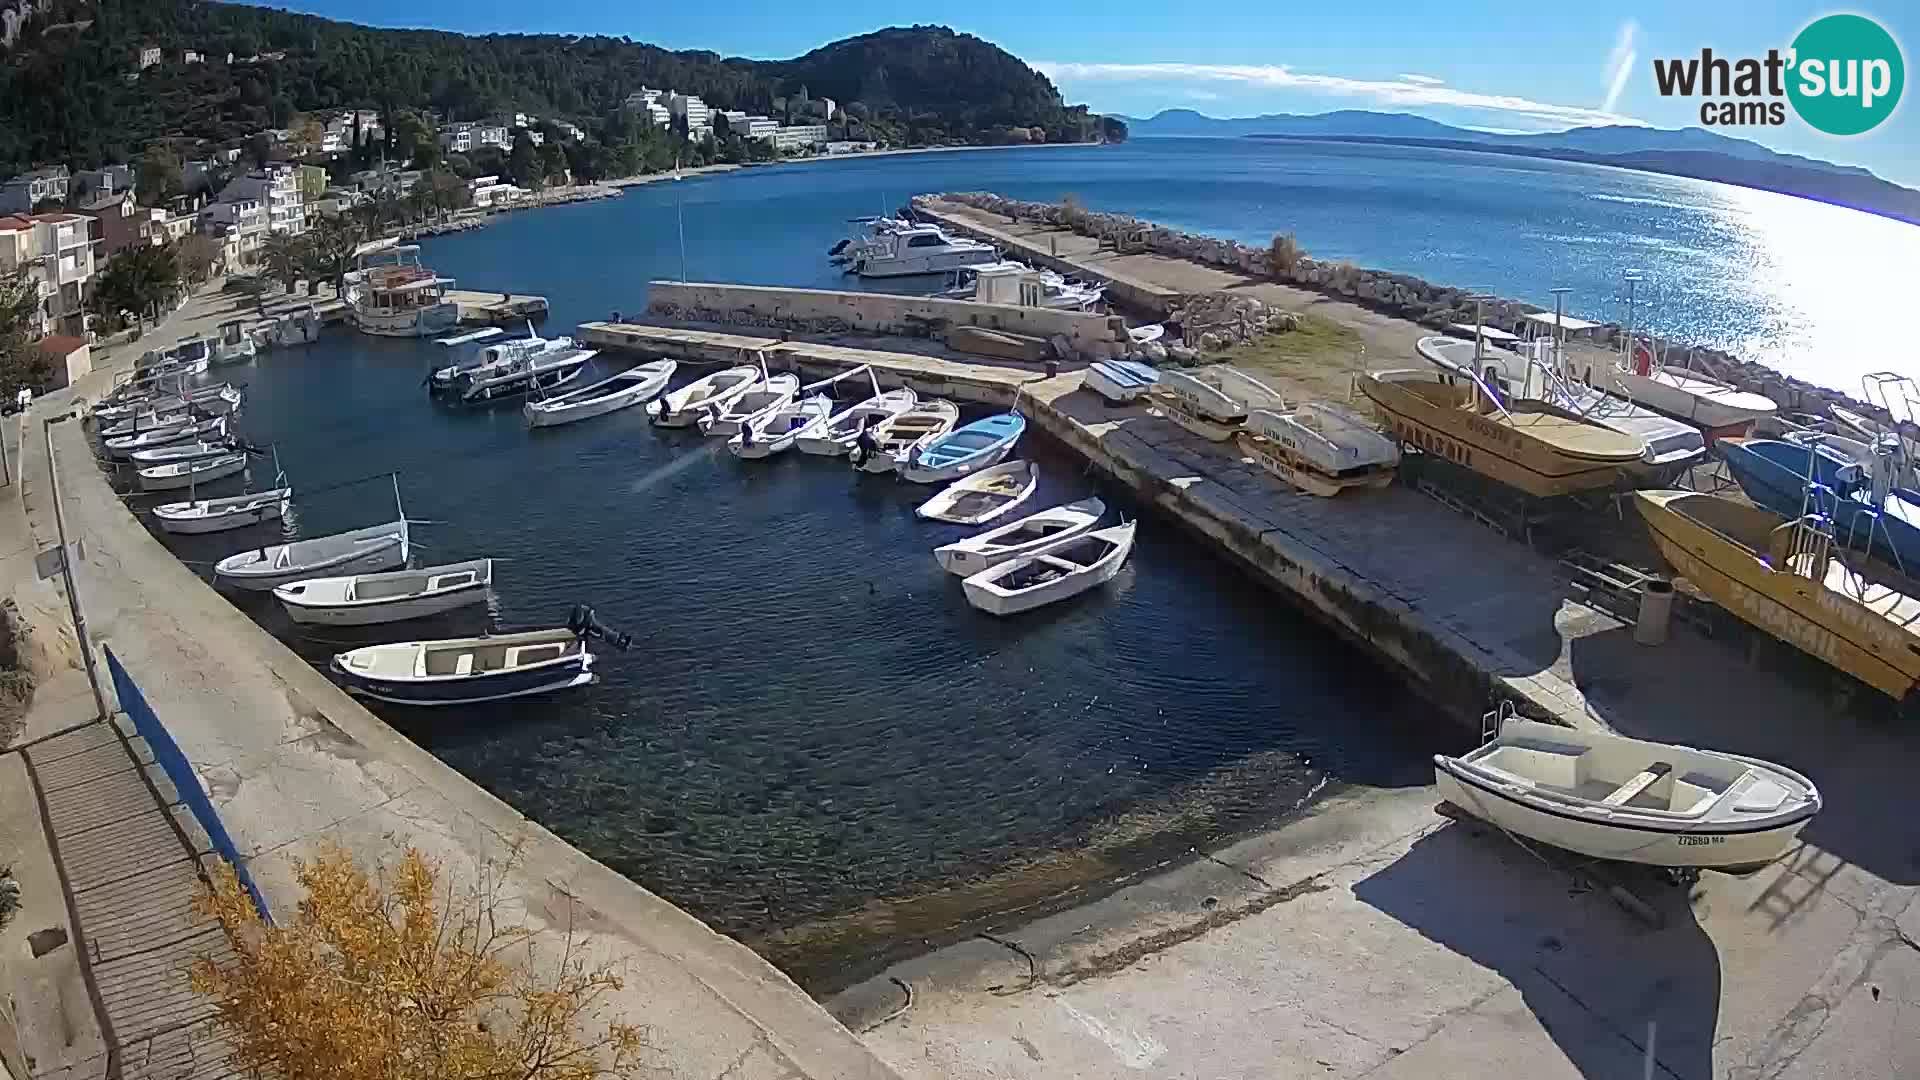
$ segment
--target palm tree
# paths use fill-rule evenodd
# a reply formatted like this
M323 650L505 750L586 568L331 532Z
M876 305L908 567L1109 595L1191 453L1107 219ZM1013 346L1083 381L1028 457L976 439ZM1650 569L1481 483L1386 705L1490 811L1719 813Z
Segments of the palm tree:
M260 250L260 257L269 275L281 281L286 291L291 293L303 271L307 259L305 242L301 238L285 233L273 233L267 237Z
M331 281L337 293L342 288L344 276L351 265L364 233L358 222L345 216L317 218L307 235L305 270L309 279L310 293L316 281Z

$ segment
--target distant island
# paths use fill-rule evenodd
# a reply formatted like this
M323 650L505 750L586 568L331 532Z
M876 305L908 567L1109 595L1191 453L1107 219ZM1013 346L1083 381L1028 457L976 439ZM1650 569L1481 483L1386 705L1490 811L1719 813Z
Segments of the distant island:
M1497 153L1618 167L1745 186L1859 209L1920 225L1920 192L1881 179L1867 169L1777 152L1753 142L1695 128L1671 129L1631 126L1582 127L1560 132L1514 135L1479 132L1408 114L1349 110L1310 115L1279 114L1222 120L1184 109L1172 109L1148 118L1119 117L1134 135L1234 137L1280 140L1351 142Z

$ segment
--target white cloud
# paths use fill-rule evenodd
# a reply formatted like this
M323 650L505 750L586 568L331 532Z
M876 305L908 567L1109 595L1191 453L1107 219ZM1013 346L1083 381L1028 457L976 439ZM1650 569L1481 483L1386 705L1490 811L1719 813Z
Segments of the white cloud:
M1605 113L1614 111L1633 71L1638 57L1639 26L1635 20L1628 19L1621 25L1614 44L1608 56L1604 73L1607 90L1601 108Z
M1444 85L1445 80L1436 77L1420 74L1402 73L1398 75L1399 81L1427 86L1439 86Z
M1297 72L1286 66L1193 64L1169 62L1125 64L1040 61L1032 65L1057 83L1081 83L1099 81L1154 82L1161 83L1228 82L1266 89L1294 90L1317 94L1366 98L1380 104L1404 107L1447 107L1491 111L1549 126L1642 125L1643 121L1606 110L1546 103L1511 95L1480 93L1422 81L1389 81Z

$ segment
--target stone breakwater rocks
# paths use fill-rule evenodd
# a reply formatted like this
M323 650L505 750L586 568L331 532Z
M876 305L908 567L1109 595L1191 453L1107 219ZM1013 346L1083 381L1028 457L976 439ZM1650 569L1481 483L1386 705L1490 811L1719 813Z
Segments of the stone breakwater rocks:
M1014 220L1038 222L1098 239L1120 251L1150 253L1287 284L1348 300L1440 330L1455 322L1473 322L1476 309L1468 291L1436 285L1416 277L1298 255L1276 268L1272 251L1170 228L1127 215L1094 211L1071 204L1022 201L987 192L916 195L914 202L946 200ZM1886 410L1836 391L1794 379L1764 365L1714 349L1674 347L1667 352L1673 363L1686 363L1712 377L1772 398L1786 411L1825 416L1836 403L1888 423ZM1522 316L1550 309L1519 301L1496 297L1483 303L1480 313L1488 325L1517 332ZM1626 335L1620 325L1606 323L1599 339L1617 349ZM1920 437L1920 425L1902 424L1908 435ZM1189 331L1188 345L1200 344Z

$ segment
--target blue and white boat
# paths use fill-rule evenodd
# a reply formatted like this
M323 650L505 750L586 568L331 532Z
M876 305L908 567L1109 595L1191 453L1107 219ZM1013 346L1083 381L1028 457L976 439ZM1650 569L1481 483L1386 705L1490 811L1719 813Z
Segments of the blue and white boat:
M388 702L419 705L461 704L503 700L588 684L594 680L594 658L581 635L564 628L500 635L375 645L335 655L331 666L352 693Z
M1015 413L1002 413L963 426L924 444L915 444L900 461L899 472L904 479L917 483L947 483L999 463L1009 454L1026 428L1026 420Z
M1715 443L1739 486L1756 503L1792 521L1809 512L1825 513L1831 520L1836 539L1847 546L1888 556L1900 568L1920 566L1920 492L1883 482L1877 496L1871 472L1852 457L1826 446L1767 439L1725 438Z
M1158 371L1147 364L1128 360L1103 360L1090 365L1083 376L1083 386L1112 404L1127 404L1138 400L1151 390L1160 377Z

